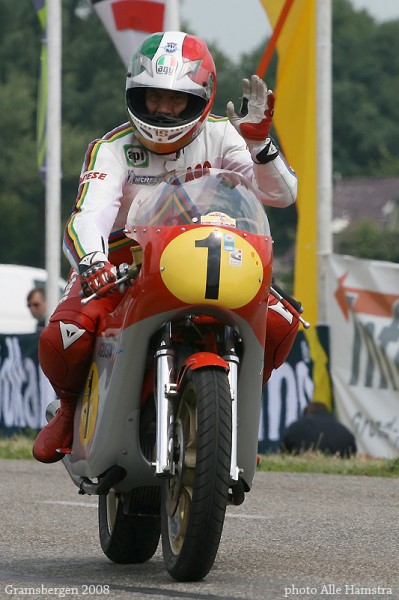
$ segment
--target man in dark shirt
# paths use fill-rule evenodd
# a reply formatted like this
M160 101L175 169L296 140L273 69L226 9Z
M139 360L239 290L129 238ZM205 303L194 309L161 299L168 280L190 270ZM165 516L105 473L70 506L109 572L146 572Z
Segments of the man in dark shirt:
M45 326L46 316L46 304L45 289L41 287L35 287L28 293L27 300L27 306L30 311L32 316L37 322L36 331L41 332Z
M331 412L329 412L325 404L318 402L310 402L304 410L303 416L293 423L284 431L280 444L281 450L290 452L296 454L309 450L314 450L333 455L338 455L343 458L356 454L357 450L354 436L344 425L336 420Z

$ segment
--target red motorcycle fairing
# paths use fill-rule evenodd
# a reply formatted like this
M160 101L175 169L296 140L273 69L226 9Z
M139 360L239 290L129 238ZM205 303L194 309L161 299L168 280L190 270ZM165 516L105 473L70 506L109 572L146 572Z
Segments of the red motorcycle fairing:
M131 304L126 314L123 328L159 313L159 294L162 289L162 306L164 311L177 310L185 310L202 304L204 314L208 306L225 318L234 319L234 315L243 318L250 326L263 346L265 342L265 325L268 297L272 275L272 241L270 236L262 236L221 227L215 228L220 236L233 234L237 240L236 244L247 244L249 259L260 268L259 283L254 291L238 305L230 306L226 303L220 302L220 298L207 300L199 297L186 298L176 294L176 288L186 291L188 274L195 267L189 262L188 245L182 245L181 252L174 248L174 257L177 264L163 272L163 259L167 250L175 239L182 240L185 236L198 234L198 238L207 236L208 232L204 233L204 228L197 225L187 225L183 228L176 226L162 229L155 227L135 228L130 234L143 248L143 262L140 274L133 286L130 299ZM231 298L250 289L254 281L259 281L251 271L248 277L238 277L244 269L237 269L235 284L225 283L223 291ZM169 282L165 282L165 272L173 271L173 292ZM142 302L144 294L146 301Z
M223 368L227 373L229 370L229 366L227 362L215 353L209 352L198 352L188 357L184 362L179 371L177 379L177 386L178 390L181 383L187 370L195 370L206 367L213 366L217 366Z

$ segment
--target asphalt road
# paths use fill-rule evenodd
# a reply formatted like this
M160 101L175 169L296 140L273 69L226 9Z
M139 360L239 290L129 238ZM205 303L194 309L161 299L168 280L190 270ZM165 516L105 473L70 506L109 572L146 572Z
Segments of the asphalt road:
M143 599L147 600L178 599L222 599L277 600L288 598L399 600L399 479L302 474L258 473L252 490L241 507L229 507L217 559L208 577L201 583L184 584L173 581L164 568L160 547L151 561L142 565L115 565L103 555L98 540L96 498L80 495L61 464L41 465L33 461L0 460L0 513L3 533L0 543L0 598L80 598Z

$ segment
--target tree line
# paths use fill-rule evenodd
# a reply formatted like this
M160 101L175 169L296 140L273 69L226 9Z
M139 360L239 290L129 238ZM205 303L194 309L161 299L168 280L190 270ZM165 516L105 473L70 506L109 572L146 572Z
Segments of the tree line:
M378 23L364 11L355 11L348 0L333 0L333 169L342 177L363 176L382 177L399 176L399 21ZM42 32L31 0L0 0L0 90L0 134L2 142L0 156L0 262L44 267L44 186L38 174L36 154L36 123L38 80ZM90 141L127 120L124 103L125 69L108 35L94 12L89 12L83 20L76 9L82 0L63 0L62 127L62 217L63 224L69 215L75 199L79 174L85 151ZM238 62L232 62L219 46L210 45L218 71L218 88L213 112L224 115L227 101L231 99L238 105L241 92L241 80L255 72L267 41L267 36L255 51L243 54ZM295 208L287 211L270 211L270 217L277 253L283 253L295 238ZM271 86L275 83L276 61L275 57L264 80ZM64 275L67 269L66 261L63 266ZM184 22L181 28L188 30Z

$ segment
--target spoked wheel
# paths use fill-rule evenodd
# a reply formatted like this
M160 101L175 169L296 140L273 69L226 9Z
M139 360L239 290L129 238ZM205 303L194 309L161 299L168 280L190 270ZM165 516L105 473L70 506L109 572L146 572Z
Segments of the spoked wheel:
M99 521L99 534L101 546L104 553L111 561L118 563L141 563L150 559L154 554L158 546L160 535L160 516L135 515L125 514L122 500L119 494L112 489L107 495L100 495L98 507Z
M183 384L175 421L174 440L174 455L175 475L165 482L162 492L162 543L165 566L172 577L180 581L197 581L205 577L213 565L221 538L229 489L231 442L231 396L227 374L220 368L209 367L187 372Z

